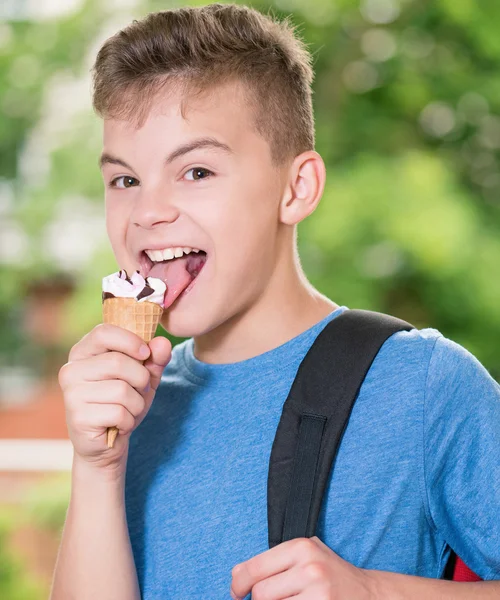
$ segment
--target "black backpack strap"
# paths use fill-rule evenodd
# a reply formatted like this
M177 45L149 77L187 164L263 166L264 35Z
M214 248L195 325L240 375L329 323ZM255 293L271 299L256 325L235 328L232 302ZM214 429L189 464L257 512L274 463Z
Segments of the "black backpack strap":
M329 474L352 409L362 383L374 359L384 342L396 332L414 328L409 323L390 316L363 310L347 310L341 315L333 319L318 336L301 363L289 394L285 402L271 451L268 478L268 514L269 548L296 537L311 537L315 535L316 526Z

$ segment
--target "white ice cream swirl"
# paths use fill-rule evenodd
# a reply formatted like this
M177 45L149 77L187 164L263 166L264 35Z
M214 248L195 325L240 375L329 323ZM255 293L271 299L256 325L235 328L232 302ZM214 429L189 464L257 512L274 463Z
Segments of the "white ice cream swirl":
M166 289L165 283L161 280L157 278L149 277L143 278L139 271L135 271L130 278L125 270L121 270L102 279L102 293L103 301L107 298L113 297L130 298L134 298L139 302L147 301L156 303L163 306Z

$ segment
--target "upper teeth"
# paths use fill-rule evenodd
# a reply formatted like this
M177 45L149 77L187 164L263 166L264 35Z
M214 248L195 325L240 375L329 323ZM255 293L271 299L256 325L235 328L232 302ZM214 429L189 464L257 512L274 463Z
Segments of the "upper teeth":
M145 252L150 259L154 262L159 262L172 259L181 257L185 254L188 254L192 252L198 253L201 250L187 247L177 247L173 248L169 248L161 250L145 250Z

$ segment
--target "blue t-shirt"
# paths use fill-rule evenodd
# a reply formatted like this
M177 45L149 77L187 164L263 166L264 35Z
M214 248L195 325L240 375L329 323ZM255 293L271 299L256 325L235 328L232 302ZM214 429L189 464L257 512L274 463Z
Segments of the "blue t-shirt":
M351 415L327 487L316 535L341 557L359 567L440 578L452 548L482 579L500 579L500 387L472 355L433 329L397 333L386 341L368 372ZM229 599L232 567L268 549L267 512L267 477L270 453L282 408L303 357L325 325L348 308L342 306L310 329L271 351L233 364L206 364L194 358L192 338L175 347L149 414L131 438L126 487L127 519L143 600Z

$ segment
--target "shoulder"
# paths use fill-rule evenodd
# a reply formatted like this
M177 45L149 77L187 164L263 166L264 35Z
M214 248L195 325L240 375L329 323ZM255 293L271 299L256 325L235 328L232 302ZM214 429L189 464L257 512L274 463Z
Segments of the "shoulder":
M380 349L368 374L366 380L367 384L380 385L388 380L405 386L406 390L418 388L422 389L425 383L429 366L436 343L443 336L438 330L429 328L420 330L416 329L409 331L399 331L387 339Z
M435 328L427 328L396 332L382 346L367 377L367 383L379 384L386 379L404 385L406 390L420 391L421 397L426 403L450 410L454 404L462 404L464 399L475 395L475 401L498 403L500 398L500 387L476 357L459 344L447 338Z
M475 381L478 382L483 381L496 387L498 386L487 370L474 355L465 348L457 343L443 336L439 336L436 341L432 354L429 370L429 384L446 381L453 382L458 385L467 387L469 382Z
M404 386L405 394L417 394L423 409L425 431L429 433L444 434L443 428L450 427L450 423L454 423L458 428L466 419L471 427L483 427L494 424L498 430L500 419L500 386L475 356L461 345L443 336L437 329L429 329L402 331L389 338L381 349L374 364L378 363L377 375L379 379L385 375L391 377L399 383L399 387Z
M447 338L439 331L433 328L427 328L398 332L389 338L382 347L379 353L380 358L391 363L402 366L406 364L414 366L418 363L421 369L427 370L428 384L432 385L453 379L465 386L470 379L481 379L497 385L487 370L472 353L459 344Z
M391 357L391 358L404 359L412 355L417 351L419 358L425 357L430 358L437 341L443 337L441 333L436 329L433 328L417 329L416 328L409 331L399 331L390 337L381 348L381 353Z
M444 412L453 413L455 421L459 421L467 416L471 423L476 422L484 426L487 420L493 419L497 428L500 422L500 387L487 370L474 355L465 348L441 335L436 341L429 364L426 386L426 415L428 422L438 418Z

